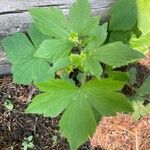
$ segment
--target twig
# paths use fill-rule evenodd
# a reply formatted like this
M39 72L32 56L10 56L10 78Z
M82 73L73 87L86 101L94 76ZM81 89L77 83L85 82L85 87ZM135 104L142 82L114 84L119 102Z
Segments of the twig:
M34 93L35 93L36 90L37 89L33 86L31 90L28 95L27 102L28 103L30 103L31 100Z
M138 139L138 133L136 129L136 131L135 134L136 132L135 136L136 148L136 150L139 150L139 146Z

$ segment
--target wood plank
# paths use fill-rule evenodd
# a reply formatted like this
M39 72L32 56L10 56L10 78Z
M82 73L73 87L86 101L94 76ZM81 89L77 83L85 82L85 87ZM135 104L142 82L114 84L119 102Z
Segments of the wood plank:
M6 56L4 53L1 49L1 46L0 48L0 75L7 74L9 74L11 71L11 66L9 62L7 61Z
M6 36L11 34L17 31L26 31L28 27L28 26L31 22L31 17L27 11L29 10L29 8L40 6L40 7L45 6L55 6L60 7L66 16L68 14L68 10L69 6L76 0L42 0L44 1L38 0L15 0L0 0L0 36ZM110 7L116 0L91 0L92 4L92 8L94 16L95 15L101 15L103 20L104 19L108 16L108 11Z
M29 15L28 10L33 7L47 7L51 6L58 7L62 10L65 15L69 14L68 13L68 9L70 6L75 0L0 0L0 39L1 41L1 37L7 36L12 34L15 32L23 32L27 30L29 25L31 24L32 20L31 16ZM91 0L92 9L92 13L95 15L101 15L103 20L105 20L108 16L108 12L110 8L110 6L114 4L116 0ZM10 73L11 66L7 60L2 48L0 44L0 74L5 74Z
M63 9L63 8L67 8L76 0L0 0L0 13L6 13L19 11L23 11L27 10L32 7L36 7L38 6L42 7L51 6L55 6L59 7ZM109 6L116 0L91 0L92 9L93 8L104 8Z
M20 12L22 13L18 13L8 14L0 15L0 36L7 36L13 34L15 32L23 32L27 30L32 21L32 19L28 12ZM104 17L101 19L105 20L108 15L108 12L109 8L104 8L106 9L100 9L102 10L97 9L93 9L93 14L97 15L101 15ZM68 14L68 9L63 9L64 14Z

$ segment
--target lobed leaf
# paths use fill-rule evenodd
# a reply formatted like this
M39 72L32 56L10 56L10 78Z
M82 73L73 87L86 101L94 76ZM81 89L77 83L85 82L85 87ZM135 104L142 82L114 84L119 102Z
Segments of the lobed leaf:
M150 104L148 104L145 106L143 105L143 101L139 100L135 101L133 101L133 107L135 111L132 115L132 116L135 120L139 120L142 116L149 114L150 114Z
M145 56L141 53L132 49L127 45L120 42L115 42L113 43L107 44L99 48L94 51L93 50L93 55L101 62L102 62L111 66L118 67L125 65L126 65L130 62L131 62L135 61L144 57Z
M89 35L91 39L87 44L87 46L82 50L86 53L87 52L90 52L92 54L95 49L100 47L105 41L107 37L107 23L104 24L100 26L96 26L96 28L95 28L91 31Z
M51 79L52 80L44 81L46 82L36 83L36 85L40 90L44 92L48 92L53 90L54 91L60 90L64 90L64 89L69 91L70 90L74 90L78 87L76 87L72 84L69 82L63 80L59 80L55 79L57 80Z
M139 29L143 34L144 35L148 34L149 32L150 34L150 18L149 20L150 16L150 1L148 0L144 0L140 1L142 0L137 0L138 16L138 21L137 25Z
M30 84L33 82L40 82L48 79L49 77L49 71L50 67L48 63L43 59L34 57L34 54L36 50L35 48L26 36L22 33L15 33L14 35L5 39L4 39L2 43L4 47L8 57L11 63L13 64L12 69L13 76L14 82L22 84Z
M47 92L42 94L41 94L35 97L32 102L27 109L27 112L33 113L42 114L45 116L57 117L60 113L66 109L70 102L71 104L72 100L72 99L75 94L77 90L77 87L74 86L70 83L66 81L52 79L46 82L36 84L42 91Z
M107 34L107 28L108 24L106 23L100 26L95 27L90 34L90 35L93 39L93 40L97 46L101 46L104 42L106 40L108 32Z
M36 28L34 24L32 24L29 28L28 33L32 41L34 46L35 46L36 49L38 49L41 43L45 40L50 38L50 37L43 34Z
M17 64L13 64L12 69L13 76L13 80L15 83L22 84L26 84L24 85L31 84L33 82L41 82L47 80L50 76L50 67L48 63L44 60L40 58L34 58L30 60L29 61Z
M52 37L52 36L58 38L68 38L68 37L70 33L70 28L68 26L68 22L64 15L63 14L59 9L51 7L47 8L33 8L29 11L34 20L36 27L38 27L40 31L44 34L49 36Z
M25 34L21 33L14 33L14 35L10 37L6 38L2 41L2 44L4 48L8 58L11 63L16 64L23 63L28 61L33 58L33 56L35 52L36 51L34 47L27 37L26 36Z
M50 69L50 76L53 78L55 78L55 73L59 72L57 71L65 70L71 63L69 57L65 57L63 58L59 58L54 62L53 63L52 67Z
M60 124L61 131L65 137L67 137L68 140L70 144L71 150L75 150L83 143L88 139L88 137L92 136L93 133L96 127L96 121L91 107L89 103L86 98L86 94L85 96L82 92L78 92L74 97L74 100L67 109L64 113L61 119Z
M137 78L136 80L137 76L137 71L136 67L131 67L132 68L129 68L128 72L129 78L129 82L131 85L135 85L133 84L136 83Z
M120 30L124 31L132 29L135 25L137 21L137 11L136 0L120 0L115 4L113 5L111 11L110 16L111 14L110 23L109 29L112 31L120 31Z
M118 42L119 41L125 43L123 44L128 44L131 36L131 31L112 31L109 36L109 43Z
M91 74L92 75L93 75L99 79L103 72L103 70L99 62L90 55L87 55L85 61L84 59L83 65L84 71Z
M81 33L82 36L86 35L85 36L88 34L90 34L90 33L93 29L99 25L100 20L100 16L91 16L87 22L85 27L83 29Z
M44 40L37 51L35 52L34 56L38 57L43 58L52 63L56 61L60 58L63 58L69 56L69 55L71 52L72 46L73 48L72 42L71 44L68 40L64 39L46 39L48 40Z
M69 14L69 20L70 26L73 31L78 33L79 34L81 33L83 29L87 26L88 20L89 22L91 10L90 5L88 1L89 0L78 0L70 7Z
M72 150L76 150L82 143L86 141L88 137L92 135L95 129L96 125L96 121L95 117L93 113L93 106L101 115L113 115L117 112L132 112L133 110L131 106L127 101L127 100L123 94L116 92L120 90L124 84L124 82L117 81L108 79L102 80L93 80L80 87L80 88L75 86L71 83L67 81L59 80L50 80L46 82L42 83L38 83L37 85L41 90L45 92L45 93L39 95L34 98L32 102L27 109L27 113L33 113L42 114L45 116L49 116L54 117L64 111L63 115L60 122L60 129L63 134L68 140L70 144Z
M121 88L125 82L117 81L110 79L104 79L102 80L98 80L100 81L95 80L91 81L86 84L84 88L87 93L87 98L92 106L102 115L113 115L117 113L115 112L132 112L133 110L131 106L126 97L123 94L116 92L122 89Z
M109 79L110 77L111 79L121 81L128 82L129 78L129 76L126 72L118 71L110 71L109 75Z
M137 90L137 94L141 96L143 96L150 95L150 74L145 80L141 87Z
M149 51L150 43L150 33L149 33L145 35L143 35L138 38L136 36L132 36L131 40L130 38L130 43L131 47L145 54Z

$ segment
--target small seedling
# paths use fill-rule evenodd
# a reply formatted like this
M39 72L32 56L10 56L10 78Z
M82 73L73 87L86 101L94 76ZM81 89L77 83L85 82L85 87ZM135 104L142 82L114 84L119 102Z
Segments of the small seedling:
M51 147L54 147L57 143L57 136L55 134L52 138L53 142L53 146Z
M23 143L22 141L23 150L33 149L34 147L33 140L33 136L31 135L32 136L28 136L26 139L25 137Z
M145 106L143 104L144 100L136 100L138 101L133 101L133 107L135 111L132 115L133 119L137 120L144 116L145 115L150 114L150 103Z
M14 147L12 145L9 150L14 150Z
M13 110L14 106L11 100L7 99L6 98L4 105L9 111Z

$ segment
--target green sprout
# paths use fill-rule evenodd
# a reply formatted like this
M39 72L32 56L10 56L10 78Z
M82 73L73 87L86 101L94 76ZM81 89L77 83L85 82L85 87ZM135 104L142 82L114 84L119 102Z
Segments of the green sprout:
M32 136L28 136L26 139L25 137L23 143L22 141L23 150L33 149L34 147L33 140L33 136L31 135Z
M14 106L11 100L7 99L6 100L4 104L4 105L9 111L13 110Z

